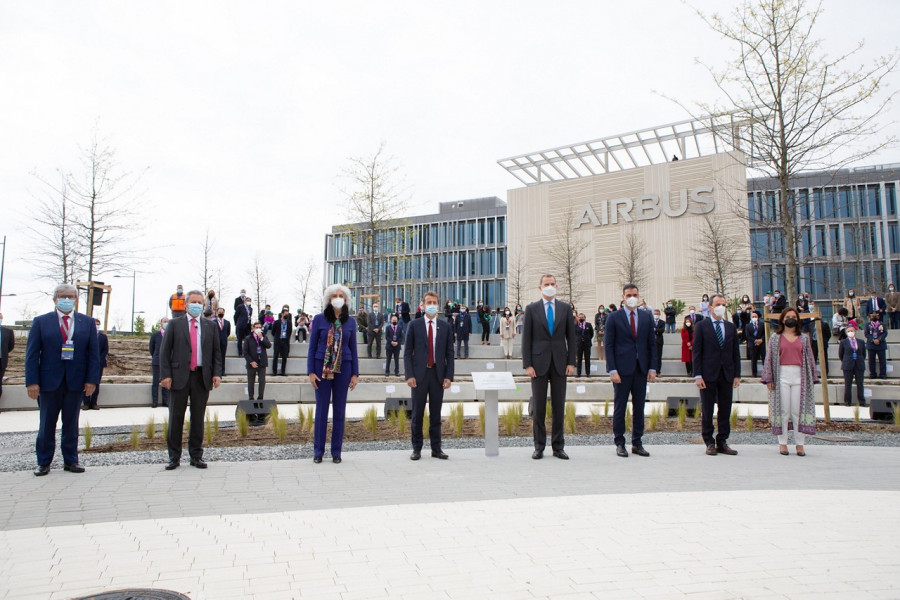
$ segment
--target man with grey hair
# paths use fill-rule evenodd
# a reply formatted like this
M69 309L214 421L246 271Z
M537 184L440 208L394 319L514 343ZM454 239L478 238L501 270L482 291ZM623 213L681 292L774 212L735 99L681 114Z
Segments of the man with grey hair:
M204 294L198 290L191 290L187 295L187 315L173 319L169 322L160 353L160 384L170 391L168 446L169 460L165 470L172 470L180 466L184 420L189 398L191 412L189 442L190 465L202 469L207 468L207 464L202 460L203 448L204 419L209 391L220 386L221 380L222 358L217 327L209 320L201 317L204 306Z
M65 471L81 474L85 469L78 461L78 423L82 399L93 395L100 378L99 342L94 320L74 311L78 290L71 284L60 284L54 291L55 310L35 318L27 339L25 364L27 395L38 402L40 421L36 442L37 468L33 473L37 476L48 475L55 451L55 436L57 421L62 413L61 447Z

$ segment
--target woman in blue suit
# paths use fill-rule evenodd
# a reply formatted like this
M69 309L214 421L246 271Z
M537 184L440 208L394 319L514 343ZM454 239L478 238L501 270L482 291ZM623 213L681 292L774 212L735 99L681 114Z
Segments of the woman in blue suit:
M345 413L348 391L354 389L358 383L359 369L356 334L357 322L349 315L350 289L335 283L324 290L325 310L313 318L310 332L307 368L310 383L315 390L316 406L314 425L314 463L321 463L324 455L329 407L333 402L333 416L331 446L331 454L334 463L340 463L345 421Z

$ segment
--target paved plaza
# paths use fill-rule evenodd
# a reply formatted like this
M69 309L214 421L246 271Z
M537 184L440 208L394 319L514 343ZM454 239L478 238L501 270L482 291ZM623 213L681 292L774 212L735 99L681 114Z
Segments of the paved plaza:
M283 461L212 463L205 472L185 466L168 473L159 465L96 467L79 476L55 470L40 479L27 472L0 472L0 554L0 599L64 599L126 586L172 589L193 598L317 598L341 600L376 598L791 598L900 598L900 448L809 446L806 458L778 455L776 446L740 446L740 456L705 457L702 446L647 446L653 457L616 458L613 447L571 447L571 460L531 460L528 448L503 448L498 458L486 458L482 450L453 450L449 461L409 461L406 451L346 452L342 464Z

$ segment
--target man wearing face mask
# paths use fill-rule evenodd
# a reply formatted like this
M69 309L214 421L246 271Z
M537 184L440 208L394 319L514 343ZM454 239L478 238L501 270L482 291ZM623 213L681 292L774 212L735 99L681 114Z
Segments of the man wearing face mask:
M108 366L107 361L109 353L109 344L107 335L100 330L101 323L99 319L94 319L98 337L98 349L100 361L100 374L98 379L98 383L93 393L90 397L85 397L82 410L99 410L98 399L99 401L99 391L104 369Z
M869 297L864 306L864 310L866 317L871 317L871 315L875 313L884 314L887 308L885 299L877 296L876 292L872 290Z
M152 381L151 388L151 395L152 407L156 408L158 405L160 382L160 373L159 358L162 345L162 341L165 334L169 319L164 316L160 321L160 329L151 335L149 343L149 352L151 356ZM169 390L162 387L162 403L163 407L168 407L169 401Z
M848 326L845 331L846 337L839 342L838 354L844 378L844 404L849 407L852 403L852 390L853 380L856 379L858 405L865 408L866 404L864 393L864 377L866 361L866 347L861 341L856 339L857 330L852 326Z
M12 330L4 327L0 327L0 397L2 397L2 381L7 367L9 354L15 348L15 337ZM2 324L2 314L0 314L0 324Z
M593 337L594 333L592 325L587 321L585 313L579 313L578 318L578 345L576 353L576 376L581 378L582 372L582 364L584 364L584 372L586 377L591 377L591 367L590 362L593 343Z
M397 313L391 315L390 324L385 329L386 362L385 363L385 376L389 376L391 361L394 360L394 375L399 377L399 370L400 354L403 338L403 329Z
M661 365L664 342L664 336L666 325L662 318L659 309L654 309L654 329L656 349L656 359L655 363L658 375L661 375Z
M869 379L886 379L886 339L888 335L887 327L880 321L880 312L873 312L870 316L870 320L865 327L866 343L866 348L869 358ZM876 360L879 366L876 366Z
M237 352L239 357L243 357L243 340L250 334L251 324L253 321L253 316L252 299L242 293L240 306L236 307L234 317L235 323Z
M605 334L607 371L614 386L613 432L617 456L627 458L628 453L625 447L625 416L627 403L630 395L633 408L632 453L647 458L650 453L643 448L642 441L647 383L655 381L657 373L656 364L656 343L652 317L644 311L637 310L639 303L639 290L635 284L626 284L623 288L623 298L624 308L613 313L608 317Z
M171 313L172 319L186 315L186 303L182 285L178 284L176 293L171 296L169 302L169 306Z
M672 301L668 301L664 309L666 329L665 327L665 333L676 333L676 323L677 311Z
M225 318L225 309L222 307L217 307L216 316L212 320L218 330L219 338L220 352L223 358L221 372L219 373L220 377L224 377L224 358L227 353L227 344L231 331L231 324Z
M712 318L704 321L696 327L693 345L693 362L695 382L701 393L702 437L707 447L706 454L713 456L719 454L736 455L737 451L730 448L727 443L730 432L730 420L733 392L740 384L741 367L739 350L740 346L735 326L724 318L726 311L726 301L723 295L716 294L712 297L711 308ZM712 415L714 406L717 410L718 434L713 438L714 431Z
M744 329L744 336L747 346L747 357L751 362L751 374L755 379L758 375L758 363L760 360L765 361L766 346L765 345L765 328L759 321L759 316L757 312L751 313L750 321Z
M262 324L258 322L254 324L252 333L246 337L243 343L248 383L247 388L249 400L254 400L255 387L257 377L259 381L259 387L257 399L263 400L266 381L266 371L268 363L267 349L273 345L264 334Z
M456 342L456 358L469 359L469 340L472 329L472 320L467 308L460 305L458 314L452 324L454 330ZM464 355L461 355L461 351L464 346Z
M886 309L889 320L889 327L893 330L900 328L900 292L896 291L896 285L892 284L888 288L888 292L885 298Z
M551 396L552 425L551 444L554 457L567 460L568 456L565 451L563 426L567 383L565 378L575 375L575 364L578 341L578 330L573 319L571 305L555 299L557 292L555 275L542 275L538 288L542 298L526 307L522 338L523 367L531 380L533 404L533 426L534 446L533 459L542 459L547 439L545 423L548 383Z
M289 306L283 306L279 319L273 324L272 331L274 340L273 363L273 376L278 375L278 360L281 359L280 376L286 376L286 365L290 349L290 342L292 330L292 321L290 313Z
M694 325L703 320L703 315L697 312L695 306L688 306L688 317Z
M382 336L382 330L386 321L386 315L380 309L380 304L376 302L373 304L372 311L367 316L367 350L368 358L373 358L372 351L373 343L376 348L375 358L381 358Z
M78 423L82 400L93 395L100 378L99 340L93 319L74 311L77 289L71 284L61 284L55 288L53 298L57 309L33 319L26 346L25 363L25 378L28 397L38 402L40 421L36 442L37 468L34 473L37 477L49 474L56 447L56 426L62 413L61 449L64 461L64 471L81 474L85 469L78 461Z
M182 437L185 413L190 398L190 414L189 453L191 466L202 469L207 468L207 463L202 460L203 450L204 419L209 391L220 386L223 357L221 353L217 328L209 319L200 318L204 308L204 294L198 290L192 290L187 295L187 316L170 320L160 353L160 365L161 385L170 390L169 427L167 442L169 458L166 470L173 470L179 466L182 452Z

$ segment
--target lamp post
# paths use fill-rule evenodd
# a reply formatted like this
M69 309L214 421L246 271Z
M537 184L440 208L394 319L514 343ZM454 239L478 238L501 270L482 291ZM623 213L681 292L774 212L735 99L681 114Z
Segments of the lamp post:
M133 273L131 276L123 275L114 275L114 278L132 278L133 282L132 304L130 333L134 336L135 301L136 279L136 271L133 271Z

